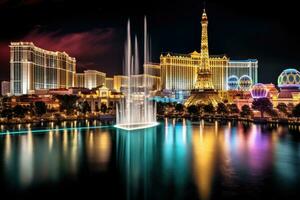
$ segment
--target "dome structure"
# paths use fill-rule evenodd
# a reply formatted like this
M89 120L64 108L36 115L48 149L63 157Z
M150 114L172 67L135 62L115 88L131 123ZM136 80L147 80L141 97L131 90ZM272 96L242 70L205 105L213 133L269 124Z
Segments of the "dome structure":
M239 88L242 90L248 91L248 89L249 91L252 85L252 81L251 77L247 75L244 75L240 77L238 84L239 84Z
M278 87L283 88L295 88L295 87L299 88L300 86L300 72L298 70L294 69L286 69L279 75L278 80Z
M252 98L256 99L260 98L264 98L267 97L268 93L268 89L267 88L264 84L260 83L256 83L258 84L253 85L250 92L252 97Z
M237 90L238 88L238 84L239 80L237 76L233 75L232 75L228 77L227 85L229 90Z

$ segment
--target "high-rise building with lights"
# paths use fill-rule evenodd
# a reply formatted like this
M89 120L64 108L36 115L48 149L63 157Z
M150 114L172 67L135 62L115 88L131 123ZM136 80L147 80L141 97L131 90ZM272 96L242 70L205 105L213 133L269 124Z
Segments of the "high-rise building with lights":
M146 89L149 91L160 91L161 89L161 79L159 76L155 76L147 74L139 74L135 75L132 75L131 79L131 85L134 85L140 92L144 92L145 88ZM121 92L128 87L128 78L127 76L119 75L115 75L113 79L113 87L117 92Z
M105 86L110 90L112 90L114 87L114 80L113 82L114 79L110 77L106 77L105 80Z
M96 70L85 70L84 72L84 76L85 88L86 88L90 89L95 88L102 85L106 85L105 84L106 73L101 72Z
M159 63L147 63L143 65L144 69L144 74L143 86L152 91L157 91L161 90L161 67Z
M10 47L10 73L11 95L19 95L32 93L36 90L41 89L62 88L66 88L73 87L74 83L76 68L76 62L75 58L71 57L65 52L52 51L48 51L35 46L32 42L12 42L9 47Z
M160 77L161 75L161 67L159 63L147 63L143 65L144 69L144 74L145 74L153 76Z
M161 85L160 81L160 77L147 74L137 74L139 75L134 75L131 77L131 81L132 85L136 86L136 88L140 88L140 91L144 91L144 89L146 89L150 91L159 91L161 89L160 86Z
M240 79L241 77L246 75L247 76L251 78L252 82L252 84L256 84L258 81L258 60L256 59L247 59L245 60L229 60L228 65L228 66L226 69L226 77L227 79L232 76L235 76L239 78ZM229 89L227 84L226 90Z
M127 87L128 79L128 77L123 75L115 75L113 78L114 89L118 92L120 92L122 88Z
M75 87L84 88L85 86L85 84L84 73L76 73L75 76Z
M8 81L2 81L1 84L1 92L2 96L5 96L9 94L10 92L10 82Z
M161 54L160 60L161 74L161 79L162 89L168 90L179 91L189 91L193 89L197 78L197 72L200 62L200 53L195 51L189 54L181 54L167 53ZM209 61L212 74L212 79L213 87L217 90L226 90L226 69L228 65L229 59L224 55L212 55L209 57Z
M226 55L210 55L210 60L209 58L211 70L212 76L212 82L215 90L219 91L223 91L227 90L227 77L226 73L228 65L229 59Z

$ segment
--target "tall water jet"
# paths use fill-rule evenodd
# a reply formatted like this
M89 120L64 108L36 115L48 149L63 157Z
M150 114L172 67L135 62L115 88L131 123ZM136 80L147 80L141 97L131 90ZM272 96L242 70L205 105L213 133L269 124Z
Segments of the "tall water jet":
M127 78L127 87L123 90L124 97L117 106L116 119L116 127L121 129L130 130L139 129L156 126L158 124L156 120L156 104L149 100L149 93L146 87L146 78L147 77L143 76L142 86L140 82L136 80L138 76L139 70L138 41L136 35L134 39L134 46L132 45L131 36L130 22L128 19L127 28L127 37L125 47L125 71ZM148 42L147 37L147 23L145 17L144 24L144 39L147 39L144 42L144 63L147 62L148 56L149 51L147 45ZM132 46L135 48L133 50Z
M149 53L148 48L148 41L147 26L147 19L145 15L144 18L144 63L148 63L149 62L148 58L149 60L148 53Z

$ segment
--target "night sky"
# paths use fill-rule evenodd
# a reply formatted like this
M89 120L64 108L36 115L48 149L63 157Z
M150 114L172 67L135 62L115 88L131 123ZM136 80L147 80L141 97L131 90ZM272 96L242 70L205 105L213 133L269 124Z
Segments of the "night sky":
M126 22L129 17L132 21L132 28L142 40L143 16L147 14L151 38L152 62L159 62L159 56L161 52L189 53L195 50L199 51L200 45L201 27L200 22L203 5L201 0L170 1L154 0L136 2L132 1L125 1L121 2L110 0L93 2L86 0L82 1L46 0L0 0L0 17L1 21L0 40L0 80L9 79L9 41L31 41L43 49L64 51L77 59L77 68L79 72L85 69L97 69L110 75L122 73L122 67ZM206 1L206 6L209 22L209 46L210 54L225 54L234 59L256 58L259 62L259 81L264 83L277 82L277 77L283 69L290 67L300 70L300 29L298 5L289 1L279 2L269 2L263 3L257 0L250 1Z

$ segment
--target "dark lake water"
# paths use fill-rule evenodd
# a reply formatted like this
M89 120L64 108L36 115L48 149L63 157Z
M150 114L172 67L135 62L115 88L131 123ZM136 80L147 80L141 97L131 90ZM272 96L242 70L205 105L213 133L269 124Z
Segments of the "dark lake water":
M215 123L165 120L158 127L129 132L115 129L112 125L100 127L99 122L93 121L63 123L59 125L47 124L36 126L25 125L16 127L12 134L5 134L3 126L0 138L0 189L1 199L148 199L274 199L299 199L300 191L300 131L298 127L271 127L250 124L234 123L227 122L223 124Z

